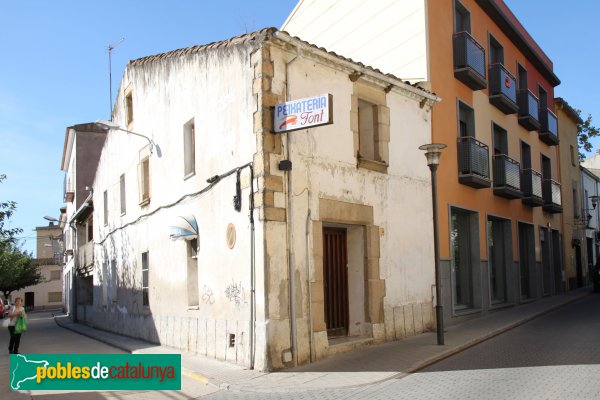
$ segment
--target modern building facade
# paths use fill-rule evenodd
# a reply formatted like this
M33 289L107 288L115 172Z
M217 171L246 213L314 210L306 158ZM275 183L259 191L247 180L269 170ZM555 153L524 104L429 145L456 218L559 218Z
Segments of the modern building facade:
M431 206L431 179L420 145L431 142L431 107L440 99L427 91L271 28L220 42L187 48L130 61L123 75L111 123L99 125L108 131L93 184L94 257L92 301L92 325L257 369L279 369L309 362L359 346L408 336L432 329L434 271Z
M439 189L438 207L444 314L448 324L487 310L518 304L563 290L561 221L562 203L559 177L558 130L554 107L553 88L560 82L553 71L553 64L501 0L478 0L347 2L301 0L281 29L315 43L414 82L429 81L432 90L444 100L433 109L433 141L447 145L438 173Z
M21 297L24 301L24 305L27 311L54 309L60 309L63 307L62 278L62 262L63 258L62 243L62 229L57 225L51 222L48 226L36 227L36 256L31 262L39 266L43 281L36 285L27 287L11 294L13 302L16 297Z

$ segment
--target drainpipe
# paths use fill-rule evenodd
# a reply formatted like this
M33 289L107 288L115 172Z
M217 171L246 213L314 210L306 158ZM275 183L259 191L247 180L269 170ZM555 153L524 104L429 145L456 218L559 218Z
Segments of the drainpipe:
M309 327L309 334L308 336L309 340L310 362L313 363L314 361L313 327L312 316L312 295L311 284L312 280L311 267L312 267L310 249L311 249L310 240L311 215L310 204L310 189L307 195L308 198L307 203L308 209L306 221L306 256L307 264L308 286L307 284L308 292L308 303L309 313L308 317Z
M249 203L250 213L249 217L251 228L250 238L251 250L250 262L251 288L250 292L251 296L250 301L250 327L249 331L250 363L250 369L254 369L255 355L255 346L254 342L255 330L255 234L254 211L254 190L253 186L254 176L252 163L249 163L250 175L250 199Z
M292 199L293 192L292 185L292 170L286 171L287 185L287 232L286 239L288 251L289 294L290 334L290 339L293 363L296 367L298 365L297 342L296 307L295 268L295 262L294 253L292 249L293 243L293 231L292 226L293 222ZM301 50L297 46L297 54L289 61L285 65L285 85L286 83L285 101L288 101L290 97L289 82L289 66L301 56ZM285 133L286 139L286 158L291 161L291 153L290 149L291 141L289 133Z

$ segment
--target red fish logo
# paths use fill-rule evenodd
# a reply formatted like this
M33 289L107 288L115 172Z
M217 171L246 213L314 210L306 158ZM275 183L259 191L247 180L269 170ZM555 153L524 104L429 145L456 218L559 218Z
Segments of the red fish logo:
M297 122L297 116L295 115L291 115L287 117L279 127L279 129L281 129L285 126L289 124L295 125Z

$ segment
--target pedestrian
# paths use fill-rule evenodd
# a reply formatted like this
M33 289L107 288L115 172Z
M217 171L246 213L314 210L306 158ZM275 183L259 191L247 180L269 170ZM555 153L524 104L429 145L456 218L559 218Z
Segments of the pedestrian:
M7 314L10 319L8 328L10 335L10 340L8 349L10 354L19 354L19 348L21 336L21 333L15 333L15 327L18 317L22 316L26 316L22 298L18 297L15 300L15 304L13 305L11 311Z

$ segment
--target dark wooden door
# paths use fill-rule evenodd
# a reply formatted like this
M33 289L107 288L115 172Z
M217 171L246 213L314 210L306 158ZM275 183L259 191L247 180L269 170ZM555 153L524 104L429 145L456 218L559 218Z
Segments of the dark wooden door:
M347 242L346 229L340 228L329 228L327 227L323 229L323 257L324 279L325 314L328 336L332 337L337 336L346 336L348 332L349 321L348 296Z
M26 311L30 311L34 310L34 297L35 293L33 292L25 292L24 306L26 310Z

